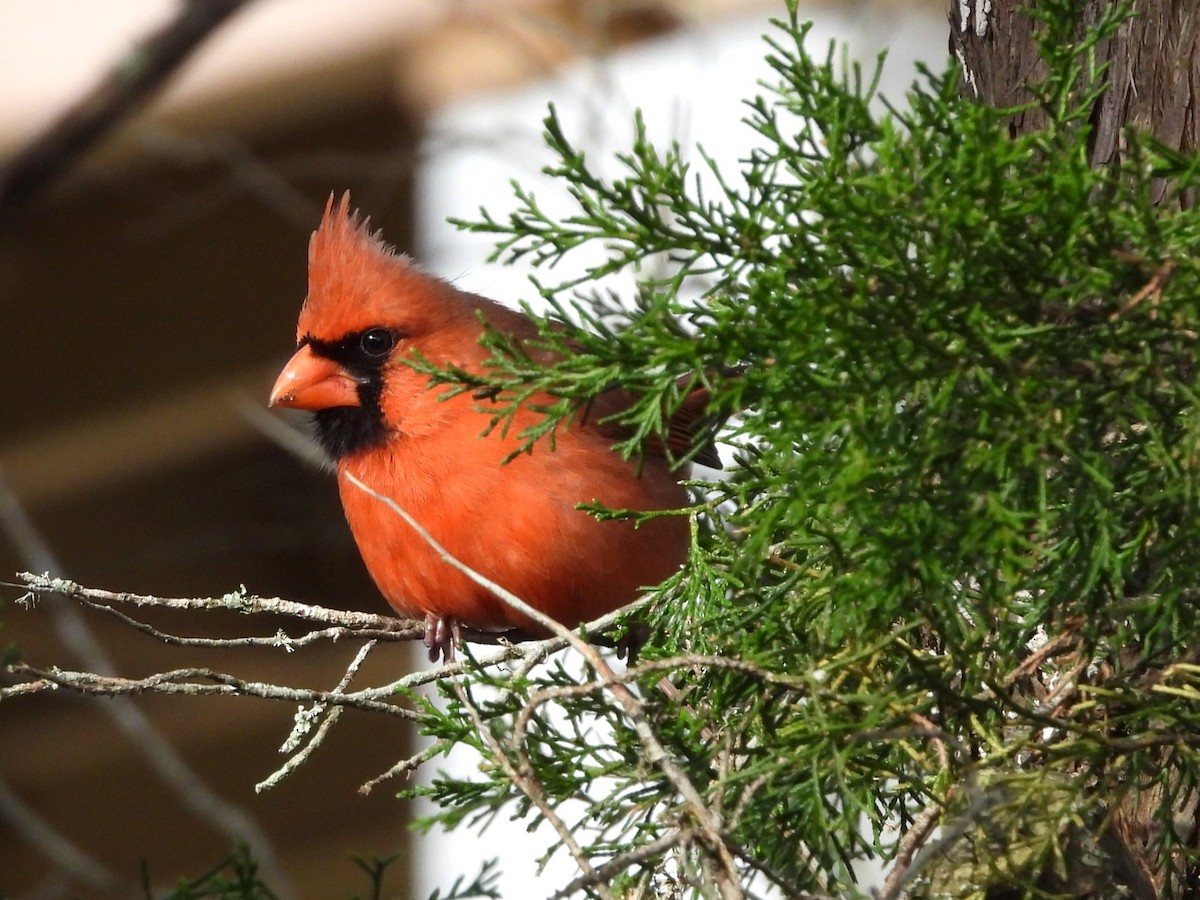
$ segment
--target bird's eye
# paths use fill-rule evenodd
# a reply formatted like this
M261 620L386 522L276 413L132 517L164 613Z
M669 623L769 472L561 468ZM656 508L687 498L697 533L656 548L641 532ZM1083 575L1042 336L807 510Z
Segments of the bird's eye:
M379 358L385 356L391 351L395 344L395 334L387 328L371 328L361 335L359 343L362 352L370 358Z

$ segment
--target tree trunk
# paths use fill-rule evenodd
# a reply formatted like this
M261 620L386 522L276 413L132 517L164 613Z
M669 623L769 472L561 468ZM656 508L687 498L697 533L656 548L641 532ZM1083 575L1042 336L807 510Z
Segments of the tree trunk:
M1116 35L1097 46L1096 63L1107 66L1102 75L1108 87L1092 108L1089 152L1092 165L1119 164L1123 155L1122 132L1127 125L1149 132L1171 149L1190 153L1200 147L1200 112L1197 101L1200 90L1200 4L1195 0L1134 0L1135 14L1121 25ZM1029 0L950 0L950 50L961 66L963 94L997 107L1015 107L1032 99L1024 85L1043 76L1046 69L1038 54L1037 38L1041 25L1024 11ZM1082 0L1078 6L1073 40L1081 38L1105 11L1116 5L1115 0ZM1014 136L1040 129L1046 118L1039 108L1029 108L1013 114L1009 126ZM1167 185L1155 184L1154 202L1162 200ZM1191 207L1193 197L1183 199Z
M1092 166L1121 165L1125 149L1123 134L1130 127L1147 132L1171 149L1192 154L1200 145L1200 3L1195 0L1133 0L1134 15L1123 22L1114 36L1098 43L1095 58L1105 89L1090 109L1088 151ZM1174 897L1200 897L1200 865L1182 858L1163 859L1158 839L1167 821L1196 847L1198 793L1194 790L1171 791L1183 802L1166 811L1170 801L1159 788L1131 792L1115 800L1098 833L1067 835L1066 846L1086 845L1099 850L1106 862L1096 866L1076 859L1065 887L1069 896ZM1044 26L1024 10L1040 0L950 0L950 51L961 66L960 92L997 108L1016 108L1034 99L1025 85L1043 80L1047 69L1039 53L1038 40ZM1077 0L1072 40L1080 40L1105 12L1116 6L1115 0ZM1013 137L1040 130L1047 123L1044 111L1035 105L1012 111L1008 126ZM1168 186L1161 179L1153 184L1152 202L1159 204ZM1167 869L1186 872L1168 885ZM1179 198L1184 207L1194 206L1194 194ZM1193 773L1176 773L1176 784ZM1096 894L1097 884L1109 883Z

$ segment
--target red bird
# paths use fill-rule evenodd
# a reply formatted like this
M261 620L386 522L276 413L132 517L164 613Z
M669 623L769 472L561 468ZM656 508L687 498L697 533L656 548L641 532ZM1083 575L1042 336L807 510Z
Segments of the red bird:
M595 399L586 422L578 417L556 434L553 450L546 441L502 464L519 445L516 434L539 418L527 409L519 409L506 437L497 430L483 437L489 418L483 402L466 392L451 398L404 361L415 353L441 367L453 365L473 373L484 373L489 352L480 346L481 315L492 328L525 342L538 334L529 317L428 275L388 246L349 205L348 193L335 207L332 196L309 245L309 289L297 324L298 348L274 385L269 404L314 411L317 440L335 462L340 476L347 472L407 510L454 558L570 628L635 600L641 588L660 582L679 569L688 552L689 528L686 516L657 517L637 528L629 521L599 521L576 506L588 502L641 511L679 509L689 500L661 453L648 452L641 468L612 452L613 432L594 424L629 398L615 389ZM518 630L524 638L546 632L445 562L416 531L384 503L339 476L340 495L349 525L370 575L396 613L424 620L431 661L452 659L459 626L486 631ZM686 447L701 419L708 392L698 392L685 404L670 443ZM531 406L553 399L534 396Z

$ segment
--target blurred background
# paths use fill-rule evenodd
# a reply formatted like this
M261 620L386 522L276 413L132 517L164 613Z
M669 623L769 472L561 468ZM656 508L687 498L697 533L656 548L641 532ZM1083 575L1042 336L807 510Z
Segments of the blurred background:
M642 108L653 140L698 143L732 167L753 143L740 104L768 74L761 37L784 4L751 0L257 0L222 26L150 102L47 191L0 213L0 582L23 570L50 571L95 587L176 596L212 596L234 590L383 613L344 525L333 480L278 444L263 406L273 378L294 347L294 321L305 292L307 239L329 194L346 190L389 241L444 278L508 303L535 299L525 271L485 264L491 241L457 232L444 220L511 207L509 178L533 188L547 210L570 212L561 187L544 183L541 121L553 101L572 140L598 160L628 145L634 108ZM143 874L158 891L221 860L236 839L249 839L273 889L283 898L349 897L369 890L349 856L402 854L386 878L384 896L423 897L493 855L503 858L505 896L539 896L535 864L546 843L498 825L480 835L410 835L413 804L396 800L391 782L364 798L355 789L418 748L405 723L350 712L305 767L274 789L256 795L253 786L280 765L294 708L250 699L141 698L128 704L41 695L0 705L0 898L138 897ZM180 13L176 0L4 0L0 16L0 169L151 31ZM141 676L196 664L276 683L328 689L337 684L356 648L315 645L298 651L171 648L113 622L46 598L32 611L15 605L20 590L0 587L0 646L15 644L29 663ZM920 59L941 70L948 30L944 0L831 2L801 6L817 54L836 39L869 66L890 47L882 91L900 102ZM227 637L245 633L247 620L173 614L146 617L171 632ZM395 644L375 653L357 683L384 683L424 662Z

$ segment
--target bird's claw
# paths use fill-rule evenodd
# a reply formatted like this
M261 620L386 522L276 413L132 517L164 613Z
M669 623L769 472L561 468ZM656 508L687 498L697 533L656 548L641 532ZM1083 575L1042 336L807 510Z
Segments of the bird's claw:
M651 629L647 623L638 620L631 623L625 634L615 642L618 658L623 659L629 667L636 665L641 650L648 642L651 636Z
M461 640L461 627L458 621L450 618L436 616L430 612L425 618L424 644L428 650L428 655L430 662L435 663L441 658L447 664L455 662L455 647Z

